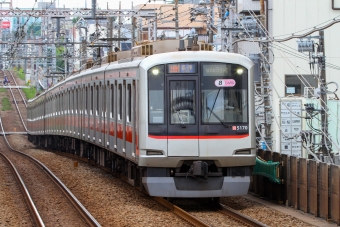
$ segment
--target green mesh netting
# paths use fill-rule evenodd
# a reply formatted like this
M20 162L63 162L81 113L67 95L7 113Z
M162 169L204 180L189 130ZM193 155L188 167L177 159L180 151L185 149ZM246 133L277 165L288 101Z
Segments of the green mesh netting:
M265 161L260 160L257 156L256 158L256 164L253 171L253 175L260 175L268 178L272 182L280 184L281 182L279 178L278 177L278 172L279 162Z

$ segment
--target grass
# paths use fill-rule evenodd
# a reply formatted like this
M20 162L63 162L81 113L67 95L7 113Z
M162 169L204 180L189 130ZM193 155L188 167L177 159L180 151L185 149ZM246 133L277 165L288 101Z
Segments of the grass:
M12 110L11 104L8 98L7 97L3 97L5 98L2 98L2 111L11 110Z
M24 72L22 68L18 69L15 67L13 67L13 70L18 77L22 80L25 80L25 76Z
M0 94L2 92L6 92L6 89L4 88L0 88Z
M29 87L31 88L24 88L21 90L25 93L27 100L34 98L36 95L36 89L33 87Z

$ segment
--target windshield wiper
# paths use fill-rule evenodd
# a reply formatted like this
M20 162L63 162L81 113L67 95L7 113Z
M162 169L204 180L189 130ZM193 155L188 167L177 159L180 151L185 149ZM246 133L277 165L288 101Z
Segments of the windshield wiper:
M212 114L227 128L228 128L228 124L227 126L226 123L214 112L207 106L206 109L208 109L211 113Z

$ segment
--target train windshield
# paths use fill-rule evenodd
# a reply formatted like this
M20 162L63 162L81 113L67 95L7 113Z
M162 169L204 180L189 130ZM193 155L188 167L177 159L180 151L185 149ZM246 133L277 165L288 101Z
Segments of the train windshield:
M201 115L203 124L223 124L229 122L248 123L248 73L247 69L240 65L220 63L202 63L201 80Z

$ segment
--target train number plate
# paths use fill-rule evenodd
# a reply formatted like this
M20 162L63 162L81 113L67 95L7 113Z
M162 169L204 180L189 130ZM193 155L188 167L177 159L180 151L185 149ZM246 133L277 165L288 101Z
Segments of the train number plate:
M247 131L248 130L248 126L232 126L232 130L239 131Z

